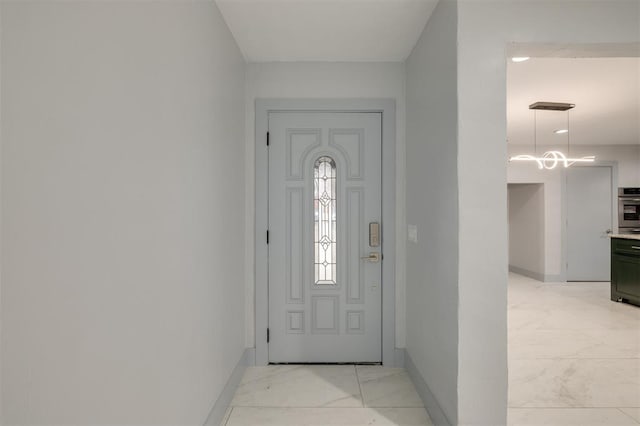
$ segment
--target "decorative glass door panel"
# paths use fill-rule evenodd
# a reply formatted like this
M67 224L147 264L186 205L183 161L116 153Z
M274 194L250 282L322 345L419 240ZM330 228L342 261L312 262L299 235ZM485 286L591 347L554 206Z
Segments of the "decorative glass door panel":
M336 285L336 279L337 217L336 183L337 179L336 172L336 163L332 158L324 156L316 160L314 166L314 250L315 260L314 281L315 285Z

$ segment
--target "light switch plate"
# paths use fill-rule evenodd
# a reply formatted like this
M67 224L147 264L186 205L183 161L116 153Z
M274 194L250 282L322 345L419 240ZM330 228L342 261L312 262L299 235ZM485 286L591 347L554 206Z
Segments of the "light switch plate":
M417 226L415 225L408 225L408 239L410 242L417 243L418 241L418 233Z

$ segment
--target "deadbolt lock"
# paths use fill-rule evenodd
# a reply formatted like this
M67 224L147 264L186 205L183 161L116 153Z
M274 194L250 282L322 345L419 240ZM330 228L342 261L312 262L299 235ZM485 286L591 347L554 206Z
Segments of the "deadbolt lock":
M377 222L370 222L369 225L369 246L372 247L379 247L380 245L380 224Z

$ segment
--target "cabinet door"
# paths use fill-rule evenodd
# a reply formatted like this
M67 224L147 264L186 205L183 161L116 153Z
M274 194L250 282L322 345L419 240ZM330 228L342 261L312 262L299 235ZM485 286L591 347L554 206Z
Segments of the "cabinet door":
M635 298L640 298L640 257L636 256L629 256L617 254L612 257L612 280L618 293L625 295L633 296Z

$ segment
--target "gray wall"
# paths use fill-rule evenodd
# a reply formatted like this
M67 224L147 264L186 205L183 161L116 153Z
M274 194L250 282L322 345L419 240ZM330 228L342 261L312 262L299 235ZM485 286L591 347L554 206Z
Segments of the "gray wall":
M523 273L537 279L543 279L545 274L545 225L544 221L545 209L544 184L508 184L508 191L509 248L509 266L517 272Z
M1 2L2 77L1 247L2 395L3 424L202 424L244 350L244 165L244 61L213 2Z
M417 242L409 241L407 245L407 351L451 424L457 424L458 328L458 229L457 126L457 21L456 3L441 0L407 62L407 195L407 224L417 227Z

